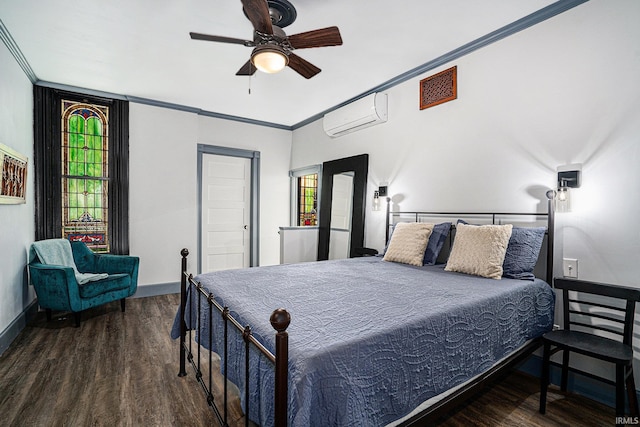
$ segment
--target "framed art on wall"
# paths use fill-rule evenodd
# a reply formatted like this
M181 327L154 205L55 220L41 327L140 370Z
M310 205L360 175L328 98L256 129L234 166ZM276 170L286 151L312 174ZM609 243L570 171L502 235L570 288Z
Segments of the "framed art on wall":
M20 204L26 202L27 172L27 157L17 152L4 144L0 144L0 204Z

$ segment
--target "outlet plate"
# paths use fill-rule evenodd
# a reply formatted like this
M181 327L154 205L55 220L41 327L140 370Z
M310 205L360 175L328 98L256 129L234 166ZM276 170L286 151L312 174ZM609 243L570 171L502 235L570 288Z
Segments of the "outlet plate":
M564 258L563 261L563 276L566 277L574 278L578 278L578 261L579 260L575 259Z

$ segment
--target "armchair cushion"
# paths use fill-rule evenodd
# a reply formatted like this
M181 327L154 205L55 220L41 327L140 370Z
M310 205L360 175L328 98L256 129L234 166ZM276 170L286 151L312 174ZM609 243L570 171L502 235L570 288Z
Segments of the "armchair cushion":
M131 276L127 274L122 273L120 274L116 274L108 275L105 279L98 281L93 281L82 284L79 285L79 293L81 298L92 298L110 292L129 288L131 285Z

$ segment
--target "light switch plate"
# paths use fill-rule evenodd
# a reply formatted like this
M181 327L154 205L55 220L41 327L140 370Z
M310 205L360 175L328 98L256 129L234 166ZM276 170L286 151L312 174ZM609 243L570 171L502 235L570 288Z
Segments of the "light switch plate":
M563 276L565 277L574 278L578 278L578 261L579 260L575 259L564 258L563 261Z

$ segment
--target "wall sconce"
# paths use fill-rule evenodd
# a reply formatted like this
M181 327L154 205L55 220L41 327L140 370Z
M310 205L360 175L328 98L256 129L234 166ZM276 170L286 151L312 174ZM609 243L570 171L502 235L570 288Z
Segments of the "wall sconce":
M569 165L561 166L557 168L557 174L558 188L556 201L557 201L556 211L560 212L569 212L571 207L570 202L570 188L579 188L581 184L581 164L573 164Z
M385 184L384 186L380 186L377 191L374 191L373 199L373 203L372 207L373 211L379 211L380 209L380 201L382 197L386 197L387 195L387 187Z
M374 191L373 198L372 207L373 211L379 211L380 209L380 202L379 191Z

